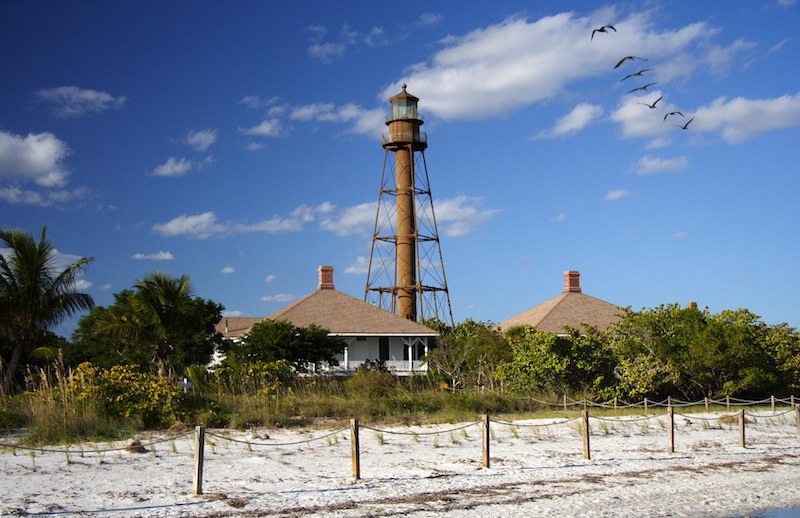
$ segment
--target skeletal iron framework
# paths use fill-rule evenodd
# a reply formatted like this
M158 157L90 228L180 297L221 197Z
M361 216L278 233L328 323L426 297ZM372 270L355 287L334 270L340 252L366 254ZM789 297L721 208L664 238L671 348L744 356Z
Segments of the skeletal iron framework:
M416 109L417 98L407 93L404 85L401 93L391 99L392 113L386 120L390 131L382 136L385 155L364 300L406 318L420 322L433 322L453 326L452 315L424 152L427 145L426 135L418 130L423 122Z

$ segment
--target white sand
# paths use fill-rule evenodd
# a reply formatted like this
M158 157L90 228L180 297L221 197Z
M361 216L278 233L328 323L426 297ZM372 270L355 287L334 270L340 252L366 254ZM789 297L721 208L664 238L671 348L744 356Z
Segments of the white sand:
M735 517L770 509L800 507L800 446L793 412L748 414L746 449L739 446L739 425L716 424L717 414L676 415L675 453L668 455L665 417L637 421L632 418L604 421L592 418L591 460L585 460L578 421L553 425L553 419L517 422L537 428L492 423L491 468L482 468L480 426L434 435L399 435L360 429L362 480L352 480L350 432L300 445L249 446L212 436L207 436L203 496L192 496L194 461L193 434L148 448L148 453L112 452L97 455L93 450L108 448L108 444L83 445L84 455L56 453L30 453L5 449L0 454L0 508L2 515L147 517L154 516L319 516L352 517L372 516L453 517L500 516L595 517L670 516ZM209 430L216 435L262 443L284 443L324 436L326 431L275 431L233 432ZM398 427L390 431L427 433L460 425L443 425L436 427ZM140 436L142 442L163 439L164 435Z

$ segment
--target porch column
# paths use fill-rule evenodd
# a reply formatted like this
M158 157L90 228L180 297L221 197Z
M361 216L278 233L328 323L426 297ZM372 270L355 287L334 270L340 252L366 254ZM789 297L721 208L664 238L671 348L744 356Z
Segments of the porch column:
M343 359L345 371L349 371L349 347L355 339L354 337L350 337L345 339L346 344L343 355Z
M414 350L414 346L413 348L414 343L413 340L410 340L404 339L404 343L406 344L408 350L409 366L409 371L413 373Z

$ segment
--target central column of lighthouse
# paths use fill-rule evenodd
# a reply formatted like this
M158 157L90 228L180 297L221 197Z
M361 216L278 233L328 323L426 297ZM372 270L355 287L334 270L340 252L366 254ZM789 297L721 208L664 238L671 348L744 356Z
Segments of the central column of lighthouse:
M396 240L397 295L398 315L411 320L416 320L416 226L414 203L413 180L414 176L413 163L413 148L409 146L396 150L395 157L397 218L396 223Z

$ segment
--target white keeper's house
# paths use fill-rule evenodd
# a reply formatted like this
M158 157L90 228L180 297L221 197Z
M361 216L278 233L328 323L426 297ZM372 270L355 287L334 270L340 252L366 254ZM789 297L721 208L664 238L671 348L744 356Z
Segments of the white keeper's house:
M344 354L337 357L341 365L330 367L330 374L349 374L366 360L382 360L394 374L405 375L427 370L427 365L419 360L428 352L429 342L438 335L436 331L338 291L333 286L333 266L320 266L318 270L319 280L316 291L308 295L265 318L243 317L223 317L216 327L216 331L222 334L225 339L239 340L249 332L254 324L265 320L287 321L296 327L308 327L312 324L328 330L330 336L339 336L347 343Z

